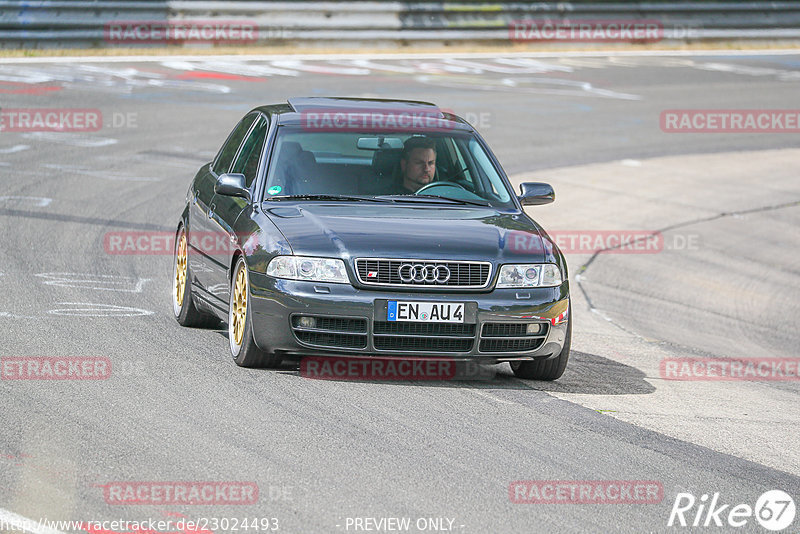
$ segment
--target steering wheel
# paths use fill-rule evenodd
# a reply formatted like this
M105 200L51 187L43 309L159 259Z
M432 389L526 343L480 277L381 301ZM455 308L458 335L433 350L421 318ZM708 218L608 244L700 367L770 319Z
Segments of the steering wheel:
M448 178L452 180L453 179L460 175L469 170L467 167L465 167L451 174Z
M455 182L443 181L436 181L428 184L417 190L415 194L420 194L431 188L439 186L447 186L459 188L463 190L467 191L465 187Z

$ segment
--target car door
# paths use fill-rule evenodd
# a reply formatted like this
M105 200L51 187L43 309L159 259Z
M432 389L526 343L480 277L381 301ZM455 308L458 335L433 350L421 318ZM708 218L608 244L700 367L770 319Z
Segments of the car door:
M202 169L194 183L189 213L189 240L188 261L194 284L209 293L214 293L214 284L218 277L214 273L219 270L220 257L215 259L217 238L215 231L218 227L213 218L214 187L219 175L228 172L244 139L258 117L258 114L252 113L244 117L232 131L213 162ZM214 302L218 307L220 302Z
M209 222L214 226L215 238L218 249L213 257L214 263L210 291L227 304L229 295L230 283L230 270L237 237L234 231L234 223L243 211L251 208L251 201L244 198L217 194L212 197L212 216ZM229 170L230 173L245 174L245 184L252 192L259 170L268 130L269 123L266 117L260 114L245 138Z

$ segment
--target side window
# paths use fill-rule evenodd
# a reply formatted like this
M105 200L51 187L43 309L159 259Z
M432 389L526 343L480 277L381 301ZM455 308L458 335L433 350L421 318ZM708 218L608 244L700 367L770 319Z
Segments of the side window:
M239 154L231 170L234 173L241 173L245 175L247 188L251 186L256 176L259 162L267 132L268 121L262 117L259 117L258 121L248 137L245 141Z
M214 172L221 174L227 172L230 167L232 161L235 156L243 138L256 118L256 114L251 114L242 119L238 125L232 131L219 153L213 165Z
M472 171L469 164L465 159L459 147L454 143L452 139L447 139L446 143L453 166L451 173L455 175L455 180L463 182L468 185L470 190L475 190L475 186L473 182Z
M463 154L464 157L474 162L476 180L483 183L481 189L487 192L492 192L497 199L504 203L510 201L510 196L508 190L503 183L501 178L486 152L476 140L472 138Z

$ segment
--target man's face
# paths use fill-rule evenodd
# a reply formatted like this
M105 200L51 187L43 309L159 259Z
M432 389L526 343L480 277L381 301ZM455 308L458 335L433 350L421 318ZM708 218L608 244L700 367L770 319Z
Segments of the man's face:
M401 168L404 178L404 186L410 190L415 191L432 181L434 176L436 161L436 154L433 149L421 148L415 148L409 154L407 160L401 159Z

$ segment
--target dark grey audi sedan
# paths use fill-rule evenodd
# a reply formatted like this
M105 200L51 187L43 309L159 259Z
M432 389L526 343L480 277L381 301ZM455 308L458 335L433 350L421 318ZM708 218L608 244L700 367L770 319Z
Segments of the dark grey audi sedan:
M234 128L213 161L200 168L187 193L185 209L177 228L174 260L173 311L180 325L188 326L219 319L227 321L230 351L236 364L248 367L275 367L285 360L310 356L353 356L419 359L438 358L491 363L509 362L517 377L552 381L563 374L569 357L571 333L569 286L565 258L544 230L521 207L553 202L553 189L545 183L523 183L518 196L485 141L462 119L425 102L339 98L294 98L285 103L252 109Z

